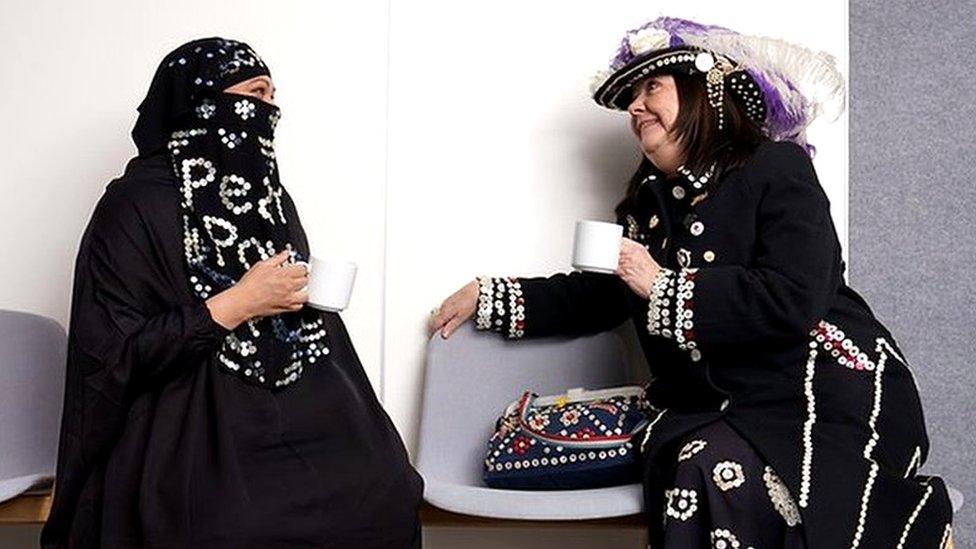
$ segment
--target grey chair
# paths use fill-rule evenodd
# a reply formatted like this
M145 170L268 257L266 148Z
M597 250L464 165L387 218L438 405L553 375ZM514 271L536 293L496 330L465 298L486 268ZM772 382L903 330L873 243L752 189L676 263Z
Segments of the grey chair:
M60 421L64 394L64 378L67 340L64 329L54 320L33 314L0 309L0 503L34 488L39 488L49 484L54 479Z
M951 486L947 486L948 495L952 504L953 512L958 513L962 508L964 504L965 499L963 493Z
M470 322L464 324L446 341L436 334L428 344L417 458L417 468L426 481L425 500L438 508L462 514L501 519L556 520L577 520L627 516L642 512L641 484L577 491L525 491L492 489L485 486L481 480L487 440L493 431L495 418L526 389L541 394L557 394L574 387L593 389L637 383L629 377L621 338L613 332L571 339L554 338L514 342L505 340L496 334L477 333Z

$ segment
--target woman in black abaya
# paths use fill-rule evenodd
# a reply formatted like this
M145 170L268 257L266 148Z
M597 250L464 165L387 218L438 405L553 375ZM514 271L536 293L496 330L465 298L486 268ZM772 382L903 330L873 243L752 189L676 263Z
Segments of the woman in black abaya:
M41 539L43 547L260 548L290 547L367 548L420 547L417 511L423 483L409 463L401 439L376 398L339 316L305 307L308 246L294 203L279 181L272 135L278 117L269 70L245 43L211 37L189 43L168 54L157 71L132 134L140 153L104 191L82 239L76 263L70 326L66 394L53 507Z

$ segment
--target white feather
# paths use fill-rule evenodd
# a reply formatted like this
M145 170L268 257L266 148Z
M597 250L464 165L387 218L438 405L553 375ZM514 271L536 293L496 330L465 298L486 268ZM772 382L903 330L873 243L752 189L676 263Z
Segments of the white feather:
M773 138L799 138L803 141L806 125L822 115L830 121L836 120L846 107L846 85L842 74L837 70L835 58L826 52L819 52L779 39L769 37L741 35L733 32L711 31L708 35L682 33L681 38L688 44L721 54L746 67L762 73L779 94L787 111L805 121L800 127L786 128L770 128Z

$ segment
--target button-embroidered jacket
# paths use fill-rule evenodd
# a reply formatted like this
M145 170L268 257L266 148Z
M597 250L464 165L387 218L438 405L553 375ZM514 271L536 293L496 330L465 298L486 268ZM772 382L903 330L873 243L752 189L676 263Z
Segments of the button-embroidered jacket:
M950 536L951 506L941 479L917 474L930 451L917 388L903 352L863 299L845 283L841 249L829 211L829 203L806 152L791 142L764 142L743 166L727 172L712 186L681 175L650 174L642 183L631 211L619 220L627 236L643 244L663 270L655 280L649 301L638 296L614 275L575 272L542 278L482 278L477 327L498 331L511 338L585 334L609 330L632 318L653 377L648 396L657 410L650 430L642 436L647 483L655 479L650 455L682 435L721 416L750 443L783 479L801 516L810 549L859 547L940 548Z

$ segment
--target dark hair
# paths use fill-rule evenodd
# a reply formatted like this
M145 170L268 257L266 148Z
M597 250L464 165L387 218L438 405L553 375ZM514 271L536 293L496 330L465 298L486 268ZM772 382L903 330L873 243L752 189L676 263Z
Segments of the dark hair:
M671 131L685 152L684 166L693 173L704 173L714 161L716 165L714 175L709 183L709 188L713 188L728 172L743 165L761 142L768 140L761 128L747 116L744 107L725 89L723 98L724 128L718 132L716 110L709 105L704 75L699 74L692 75L675 73L673 76L678 97L679 110ZM637 169L631 178L624 198L614 210L620 220L631 211L639 188L643 180L653 169L650 159L643 157ZM634 88L644 84L639 82Z

